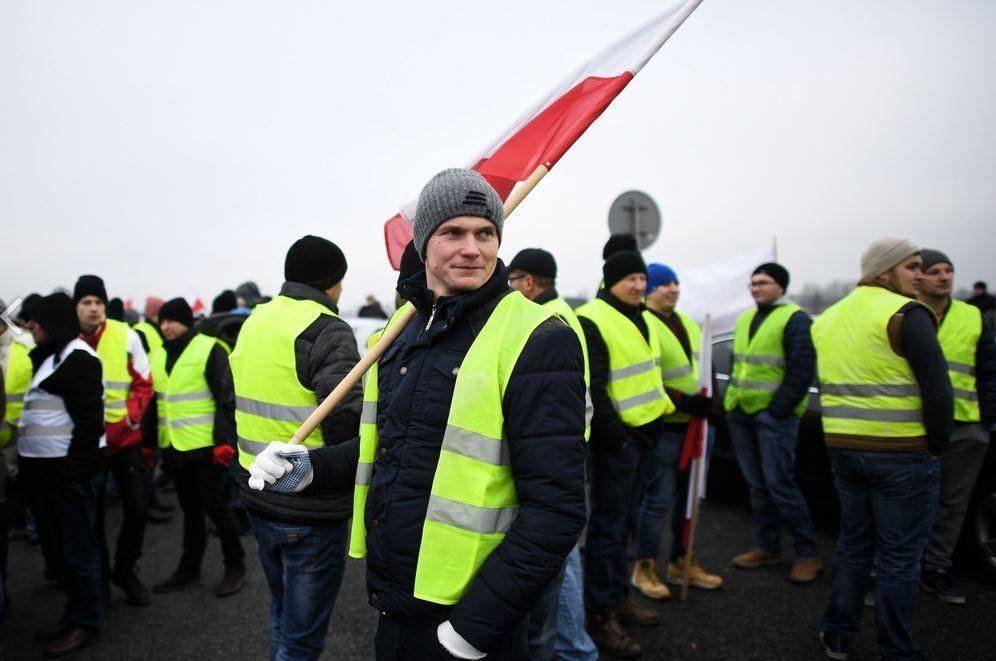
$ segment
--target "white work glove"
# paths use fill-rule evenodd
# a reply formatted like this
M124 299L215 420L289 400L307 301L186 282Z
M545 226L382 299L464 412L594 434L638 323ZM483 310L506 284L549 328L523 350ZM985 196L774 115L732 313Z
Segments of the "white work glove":
M271 442L255 459L248 469L250 476L248 484L251 489L272 491L278 493L295 493L301 491L311 484L313 477L313 469L311 465L308 449L300 445L293 445L281 442Z
M448 619L437 627L437 638L441 645L449 654L458 659L477 660L485 658L486 654L476 649L459 634L455 630Z
M5 463L7 472L6 474L8 478L16 478L18 474L18 456L16 439L12 439L11 443L2 449L2 459Z

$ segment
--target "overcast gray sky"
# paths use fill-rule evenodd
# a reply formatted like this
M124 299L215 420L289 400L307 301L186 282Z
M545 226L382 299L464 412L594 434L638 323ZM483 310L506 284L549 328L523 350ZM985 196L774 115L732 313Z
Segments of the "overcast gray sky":
M199 295L207 304L221 290L251 278L270 294L279 289L286 247L307 232L337 241L350 259L343 303L348 312L370 291L387 300L394 286L381 238L383 225L438 169L464 165L515 118L585 59L673 3L552 1L369 3L227 1L115 2L1 0L0 22L0 297L71 286L80 273L100 273L113 297ZM662 235L645 255L681 270L759 249L778 236L779 256L798 284L856 277L859 253L870 240L894 233L949 252L964 286L976 278L996 279L992 231L996 197L996 1L706 0L508 221L501 254L507 261L520 247L543 246L558 256L562 294L590 293L598 280L609 204L622 191L641 188L656 199L663 217Z

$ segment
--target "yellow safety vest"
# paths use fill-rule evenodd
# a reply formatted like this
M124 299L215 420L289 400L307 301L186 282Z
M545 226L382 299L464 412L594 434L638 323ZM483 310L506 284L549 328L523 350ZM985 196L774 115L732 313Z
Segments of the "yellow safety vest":
M887 327L890 319L913 300L882 288L871 286L858 286L853 292L824 312L813 325L812 333L817 355L823 428L827 435L857 436L891 438L912 438L925 436L920 389L908 361L894 352L889 341Z
M660 366L662 379L665 385L686 394L697 394L699 390L699 364L700 348L702 343L700 326L690 317L681 312L675 311L686 332L692 352L691 359L687 355L678 338L665 323L650 311L644 311L644 317L648 324L654 325L660 345ZM678 411L665 416L665 421L671 423L685 422L691 419L691 415Z
M296 338L322 315L338 317L331 309L315 301L294 299L280 294L270 302L257 306L241 328L239 339L230 358L236 397L236 420L240 464L247 469L259 453L274 441L287 441L318 405L314 391L304 387L299 381L296 367L295 344ZM313 448L324 446L320 426L306 438L303 445Z
M938 332L938 339L948 364L949 376L953 387L955 410L954 419L960 422L979 422L981 418L976 383L976 351L982 331L982 317L979 308L957 300L951 300L951 304L940 325Z
M130 329L126 323L107 318L105 327L95 350L103 365L103 377L105 385L105 422L109 424L124 420L127 414L127 401L131 386L131 375L128 369L128 357L127 334Z
M428 506L416 568L414 597L431 602L449 605L459 601L492 551L501 543L517 514L518 502L510 465L508 442L504 432L503 397L516 362L532 332L553 314L515 291L503 297L466 354L458 372ZM359 464L357 468L352 529L349 555L358 558L366 557L365 515L366 502L378 441L376 416L379 388L377 374L372 372L367 380L361 424Z
M762 322L751 339L750 334L751 323L758 312L756 308L742 313L737 321L734 334L733 361L729 384L724 397L724 409L731 412L738 407L748 414L754 414L768 407L784 378L786 362L783 344L784 330L791 316L802 308L794 304L782 304L775 307ZM808 394L794 409L795 416L801 416L808 404Z
M214 446L213 438L215 402L205 375L208 360L215 343L215 339L202 334L196 334L178 358L170 372L165 372L166 350L162 347L154 350L150 358L158 409L158 444L160 448L172 447L180 452Z
M638 427L675 411L675 407L664 390L659 364L660 358L660 344L655 326L647 323L649 339L645 339L636 325L606 302L600 299L594 299L577 309L578 315L590 319L597 327L609 353L609 378L607 393L623 423L631 427Z
M6 399L6 413L4 418L0 423L0 447L5 447L9 444L18 425L23 408L24 397L30 385L33 374L33 368L27 347L15 341L11 344L8 367L4 374L4 387Z
M577 335L582 349L586 390L585 440L590 440L590 423L593 411L593 407L590 396L590 370L587 344L583 330L575 312L566 301L558 297L546 302L542 305L551 311L563 320Z
M163 346L163 339L157 329L149 321L144 321L135 325L133 329L145 338L147 346L149 347L149 354Z

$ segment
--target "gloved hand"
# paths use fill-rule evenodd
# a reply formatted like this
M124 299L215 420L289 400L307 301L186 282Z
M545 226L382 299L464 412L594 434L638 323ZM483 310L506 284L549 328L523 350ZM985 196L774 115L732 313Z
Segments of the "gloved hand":
M2 449L2 459L6 465L7 472L6 474L8 478L16 478L18 474L18 459L17 446L16 442L12 442Z
M713 398L699 394L687 394L682 397L681 404L681 410L695 417L705 418L709 416L712 410L713 404Z
M249 468L250 478L248 482L249 487L256 490L265 490L281 493L294 493L302 491L310 484L313 478L313 470L307 448L300 445L292 445L281 442L271 442L265 450L259 454Z
M216 445L213 448L213 462L227 468L232 460L237 455L236 450L232 445L226 444Z
M457 632L448 620L437 626L437 638L441 646L452 656L459 659L476 660L485 658L486 654L476 649Z

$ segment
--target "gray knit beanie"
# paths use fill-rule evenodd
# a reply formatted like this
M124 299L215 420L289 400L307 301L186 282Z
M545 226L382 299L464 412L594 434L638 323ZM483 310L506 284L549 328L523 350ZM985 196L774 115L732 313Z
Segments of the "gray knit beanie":
M953 267L953 263L949 257L944 253L938 250L924 248L921 252L921 257L923 261L922 270L925 272L933 266L940 263L946 263Z
M888 237L874 241L864 252L861 257L861 275L863 279L876 277L890 270L911 256L921 252L921 248L911 241L907 239L892 237Z
M450 219L461 216L472 216L484 218L492 222L496 226L499 242L501 238L504 218L503 204L498 194L490 184L477 172L467 169L454 168L444 170L433 177L424 187L419 195L413 227L413 242L419 257L424 262L426 258L425 249L427 241L440 225Z

